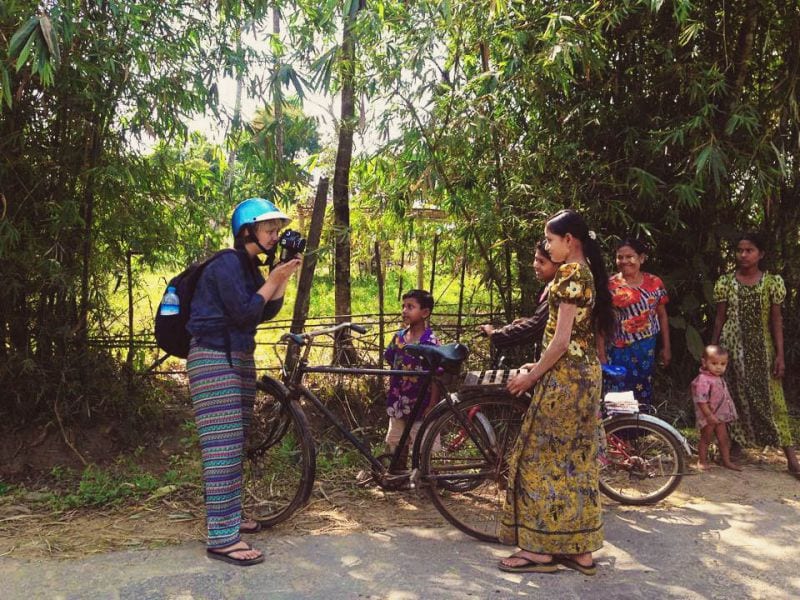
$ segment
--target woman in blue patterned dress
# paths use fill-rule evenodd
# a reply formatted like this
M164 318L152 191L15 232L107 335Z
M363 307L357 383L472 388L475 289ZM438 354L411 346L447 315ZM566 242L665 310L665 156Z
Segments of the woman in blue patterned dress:
M264 561L262 552L239 540L241 533L255 533L261 529L257 522L242 518L241 488L244 441L252 412L256 393L256 375L254 357L256 325L274 317L282 307L284 293L289 279L301 263L299 256L273 268L265 281L258 267L257 254L272 252L277 243L279 230L289 222L289 218L269 201L261 198L251 198L239 204L234 211L232 221L235 249L245 257L232 252L219 256L205 268L199 280L192 300L190 317L187 328L192 337L187 363L190 391L202 454L207 530L207 557L246 567Z

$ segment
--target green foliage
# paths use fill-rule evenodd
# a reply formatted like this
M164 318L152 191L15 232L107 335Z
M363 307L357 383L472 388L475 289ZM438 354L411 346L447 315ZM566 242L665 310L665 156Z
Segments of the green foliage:
M532 300L531 249L548 214L567 205L584 211L610 255L615 240L632 232L652 245L648 267L668 283L674 360L669 373L677 390L687 384L713 317L712 283L732 266L729 239L738 230L758 228L769 234L769 268L783 275L789 288L785 314L788 391L800 390L800 294L798 78L800 14L791 2L693 2L686 0L444 2L440 0L282 3L283 32L251 43L270 24L273 4L266 1L50 3L16 0L0 6L0 271L0 383L8 392L0 402L0 411L18 416L74 419L111 404L138 406L143 394L108 382L127 378L106 361L117 357L90 350L92 334L113 331L124 310L110 294L123 279L128 251L134 252L134 275L176 268L225 244L229 207L244 195L270 195L302 215L312 171L329 172L334 160L300 105L310 86L333 95L351 84L355 102L377 110L339 123L339 130L379 135L379 150L355 154L349 189L353 277L373 278L376 243L387 264L387 291L419 250L431 262L433 239L438 232L437 289L456 278L463 263L478 273L509 316L529 311ZM221 118L217 73L239 79L251 95L270 99L252 124L233 123L226 143L218 145L197 134L186 140L186 117L206 110ZM343 232L327 225L320 257L328 263ZM376 307L374 295L358 298L354 306ZM356 50L343 49L342 23ZM147 155L133 149L144 140L153 148ZM330 280L319 278L319 290L330 289Z
M235 143L251 148L237 161L225 146L213 145L198 134L186 140L186 118L216 108L218 72L243 72L266 59L264 51L234 43L245 18L254 29L270 18L267 1L198 3L193 0L130 3L113 1L100 3L40 3L21 1L4 3L0 16L0 156L0 269L5 277L0 299L0 383L8 392L0 402L0 412L17 420L83 419L99 410L128 411L125 421L135 420L147 407L148 387L126 376L123 367L103 363L120 358L92 346L93 335L109 333L122 315L114 310L107 293L122 282L130 254L134 264L174 269L227 243L227 221L232 206L244 194L278 196L294 200L309 175L301 168L287 169L279 182L272 176L286 160L286 156L265 160L263 146L253 141L257 127ZM288 98L284 123L292 155L316 150L316 129L300 112L294 100ZM155 140L151 154L133 149ZM292 74L285 68L277 86ZM122 393L111 394L127 379Z
M490 278L507 299L525 279L524 249L540 236L544 217L565 206L581 209L601 236L610 257L614 240L631 233L644 237L654 249L647 267L664 278L671 293L670 316L681 325L674 335L672 376L683 386L695 371L698 349L709 335L713 306L708 289L715 279L732 266L727 244L734 232L758 227L769 233L771 268L780 271L791 289L784 314L796 314L800 285L798 228L800 205L794 200L798 192L796 66L799 57L794 33L800 22L797 8L781 2L762 4L756 12L744 4L630 1L620 2L497 3L493 10L481 3L451 3L444 12L438 2L384 3L379 28L392 45L365 43L364 53L389 101L381 123L386 131L399 131L362 172L373 194L382 194L381 205L405 215L417 196L455 216L457 237L473 239ZM798 331L786 320L787 340L796 340ZM480 239L498 241L481 251ZM797 355L794 341L787 343L787 354Z
M56 481L59 489L46 495L46 500L51 507L57 510L95 506L113 506L150 497L161 497L184 487L198 485L200 475L195 462L180 458L172 461L172 467L160 474L148 472L135 463L135 452L133 458L120 459L108 468L102 468L95 465L88 465L81 473L59 468L54 469L51 474Z

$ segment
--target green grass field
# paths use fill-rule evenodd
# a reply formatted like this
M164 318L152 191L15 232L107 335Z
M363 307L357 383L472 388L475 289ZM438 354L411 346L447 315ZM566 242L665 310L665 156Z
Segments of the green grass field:
M140 272L135 274L134 295L134 332L138 339L151 341L155 312L158 307L168 279L176 274L171 272ZM377 277L368 274L360 275L356 273L352 279L351 298L353 321L372 323L371 343L377 343L377 315L379 309ZM282 311L275 319L260 328L257 339L259 343L256 357L258 365L273 365L276 361L272 346L290 326L297 290L296 279L288 286ZM313 283L307 325L308 329L332 323L335 312L333 277L326 268L319 265ZM458 307L460 282L458 277L450 273L437 275L434 292L437 304L432 322L453 320ZM400 326L400 303L398 296L400 285L400 271L396 267L386 277L384 310L387 335ZM106 329L114 335L127 335L128 294L124 284L110 295L113 322L104 324ZM468 275L465 281L464 302L481 303L481 312L487 310L490 302L486 286L477 275ZM412 264L402 274L403 291L416 286L416 270ZM141 364L152 362L156 356L155 350L142 350ZM430 274L426 273L426 287L429 283Z

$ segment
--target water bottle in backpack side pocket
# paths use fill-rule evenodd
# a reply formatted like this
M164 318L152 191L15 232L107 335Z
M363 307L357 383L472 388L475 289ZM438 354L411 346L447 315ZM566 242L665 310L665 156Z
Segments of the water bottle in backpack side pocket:
M180 312L180 301L174 286L169 286L162 299L160 307L160 314L164 316L178 315Z

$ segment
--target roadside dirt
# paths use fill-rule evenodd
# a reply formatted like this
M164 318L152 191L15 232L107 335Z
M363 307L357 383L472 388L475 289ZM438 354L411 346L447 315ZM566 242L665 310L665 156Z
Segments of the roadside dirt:
M162 489L143 502L112 510L95 510L83 509L59 513L44 512L34 491L23 497L0 496L0 556L12 556L19 559L70 558L120 549L159 547L204 538L204 512L199 488ZM376 488L360 488L354 482L354 471L337 474L335 479L318 480L310 503L287 522L259 535L261 539L300 535L345 534L366 530L377 531L400 526L447 526L423 493L418 491L386 492ZM768 501L800 505L800 481L787 474L781 452L767 449L761 452L750 451L742 462L744 469L740 474L720 467L686 476L677 490L661 504L648 507L622 507L606 500L609 510L655 511L704 500L717 503L750 504Z

